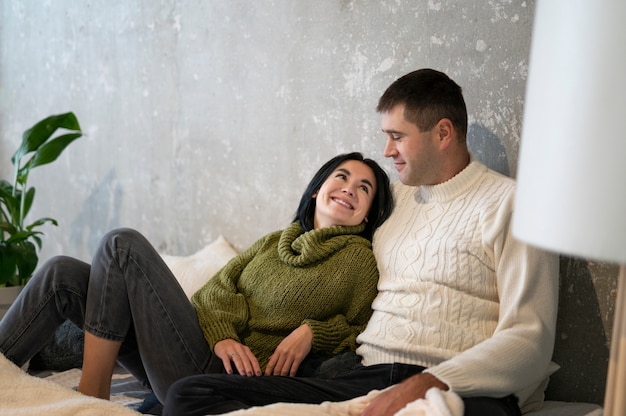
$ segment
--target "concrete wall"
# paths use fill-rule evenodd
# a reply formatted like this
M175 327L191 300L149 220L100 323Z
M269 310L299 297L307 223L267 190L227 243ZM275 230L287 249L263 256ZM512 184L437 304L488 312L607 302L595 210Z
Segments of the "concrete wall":
M42 257L62 252L88 259L101 235L110 228L124 225L140 229L161 249L176 254L192 252L222 233L240 249L290 221L303 188L320 164L340 152L359 150L391 167L381 156L384 140L374 108L381 93L396 77L423 66L445 70L464 87L472 123L472 140L489 145L480 149L505 172L515 173L534 2L398 1L379 2L326 0L318 1L129 1L107 0L76 1L4 0L0 7L0 57L1 113L0 172L5 178L10 172L9 158L19 142L22 131L48 114L75 111L87 136L72 145L60 160L30 175L38 193L34 215L49 215L60 221L60 227L49 229Z
M382 162L391 172L391 164L381 157L384 140L374 108L380 94L396 78L421 66L444 70L463 86L470 115L469 143L477 155L495 169L515 177L534 7L534 1L508 0L479 1L449 0L408 1L290 0L225 1L187 0L176 1L90 0L3 0L0 4L0 177L10 177L10 159L24 130L48 114L75 111L87 136L72 144L59 160L30 174L38 193L32 217L49 216L59 219L59 228L47 227L42 259L62 253L88 260L102 234L113 227L128 226L141 230L160 250L172 254L190 254L222 233L240 250L268 232L286 225L291 219L304 186L321 163L340 152L358 150ZM603 296L609 296L611 281L603 284ZM609 304L604 297L591 306Z

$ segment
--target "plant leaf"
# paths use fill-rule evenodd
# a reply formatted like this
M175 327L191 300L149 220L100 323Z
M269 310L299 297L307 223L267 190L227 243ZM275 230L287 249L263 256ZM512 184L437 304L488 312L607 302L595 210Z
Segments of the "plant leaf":
M4 241L0 241L0 285L10 285L16 273L15 274L17 268L14 254L12 252L12 247Z
M35 246L31 242L23 241L17 245L16 250L17 254L16 259L16 264L19 272L18 274L20 279L21 280L14 284L19 284L23 281L27 280L32 274L36 267L38 262L38 257Z
M0 230L7 233L12 234L16 232L17 231L16 227L12 224L8 222L3 222L5 221L1 222L0 223Z
M49 217L45 217L39 219L28 226L25 228L29 231L32 231L33 228L38 227L42 225L47 222L49 222L56 226L58 226L58 222L54 219Z
M11 183L4 179L0 180L0 190L4 190L10 193L13 187Z
M0 200L6 209L0 209L3 215L5 215L7 220L15 226L18 224L14 221L17 217L17 214L19 210L19 199L10 195L6 195L2 194L4 195L0 195Z
M38 263L37 247L41 250L43 233L34 229L46 223L58 224L55 219L47 217L41 218L26 227L23 226L23 221L32 207L35 195L35 187L27 188L27 182L30 170L36 167L50 163L57 159L67 146L82 135L78 121L72 112L49 117L37 123L32 127L24 132L21 145L11 158L15 168L12 184L5 180L0 180L0 285L17 285L25 283L31 276ZM22 158L29 153L33 153L27 162L22 165ZM54 135L58 129L70 130L69 132Z
M34 155L24 167L25 170L30 170L36 167L50 163L57 159L64 149L75 140L81 137L83 133L73 133L71 134L67 134L60 136L45 144L40 148L36 152Z
M9 205L4 201L9 200L15 200L15 199L12 194L13 192L13 187L8 181L4 180L0 181L0 202L2 202L6 204L4 205Z
M80 127L77 118L71 111L67 113L50 116L38 122L32 127L24 132L21 145L12 157L13 164L17 166L22 157L28 153L36 150L44 143L48 140L57 129L62 128L70 130L79 131Z
M42 242L41 238L37 235L33 235L31 238L34 240L39 248L40 250L42 247ZM42 234L44 233L39 233Z
M13 215L13 213L18 205L18 199L12 195L12 186L5 186L5 181L0 182L0 219L5 218L9 221Z
M42 232L38 231L18 231L14 233L5 241L10 244L15 244L20 243L38 234L43 234Z
M31 186L26 193L24 203L22 218L26 218L29 212L33 202L35 195L35 188Z

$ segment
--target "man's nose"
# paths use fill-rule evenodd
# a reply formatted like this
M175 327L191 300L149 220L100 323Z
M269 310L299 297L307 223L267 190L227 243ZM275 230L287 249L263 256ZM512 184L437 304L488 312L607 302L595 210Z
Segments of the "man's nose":
M395 144L392 138L387 138L383 152L384 157L391 157L395 155L396 153L396 149Z

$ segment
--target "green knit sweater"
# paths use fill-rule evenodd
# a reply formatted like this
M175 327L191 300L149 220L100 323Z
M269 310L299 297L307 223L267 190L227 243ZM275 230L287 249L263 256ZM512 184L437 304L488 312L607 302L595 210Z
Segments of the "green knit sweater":
M212 349L218 341L230 338L247 345L255 355L264 370L270 356L281 341L303 323L307 323L313 331L312 356L326 357L356 348L356 337L364 328L371 314L371 304L376 294L378 273L370 242L357 235L365 226L336 226L304 232L297 222L283 230L268 234L232 260L191 297L205 338Z

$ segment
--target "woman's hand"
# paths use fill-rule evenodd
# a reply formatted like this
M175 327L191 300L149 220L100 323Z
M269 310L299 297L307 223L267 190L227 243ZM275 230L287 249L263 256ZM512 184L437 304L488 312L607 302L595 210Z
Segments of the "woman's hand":
M307 324L303 324L290 334L284 338L270 357L265 371L265 375L295 376L300 365L310 351L312 346L313 332Z
M243 376L261 376L262 374L257 358L248 347L232 339L226 339L216 343L214 347L214 354L220 358L227 373L229 374L233 374L233 368L231 363L234 363L238 373Z

